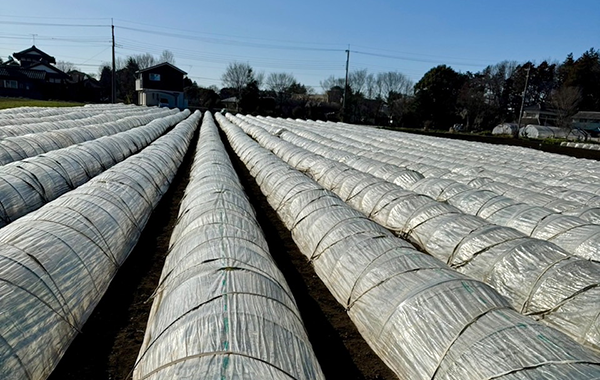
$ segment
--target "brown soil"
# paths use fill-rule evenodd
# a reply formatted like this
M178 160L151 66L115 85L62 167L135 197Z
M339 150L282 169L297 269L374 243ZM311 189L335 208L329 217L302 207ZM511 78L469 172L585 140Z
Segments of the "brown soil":
M194 149L190 149L169 191L163 198L151 218L137 246L112 282L107 292L53 373L49 380L124 380L129 379L142 342L151 305L150 298L157 284L167 252L169 239L176 220L180 200L187 184ZM235 155L230 153L235 167L254 207L270 247L271 253L286 278L296 300L318 359L327 379L385 380L398 379L373 352L362 338L342 307L335 300L292 240L289 232L283 225L262 194L251 176ZM195 138L191 146L196 147Z

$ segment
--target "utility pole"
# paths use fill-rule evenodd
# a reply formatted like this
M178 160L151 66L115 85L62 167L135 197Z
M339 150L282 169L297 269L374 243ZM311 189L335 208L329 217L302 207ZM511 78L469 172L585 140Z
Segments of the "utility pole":
M112 70L111 91L111 103L115 103L116 101L116 74L115 53L115 44L114 25L112 17L111 19L112 41Z
M530 66L526 69L527 73L526 77L525 86L522 95L522 99L519 116L518 122L518 126L517 137L518 135L521 127L521 123L524 105L525 98L529 79L531 66Z
M350 54L349 45L347 50L345 50L345 51L347 55L346 65L345 78L345 85L343 95L342 110L342 114L345 116L346 101L348 85L349 75L349 62Z

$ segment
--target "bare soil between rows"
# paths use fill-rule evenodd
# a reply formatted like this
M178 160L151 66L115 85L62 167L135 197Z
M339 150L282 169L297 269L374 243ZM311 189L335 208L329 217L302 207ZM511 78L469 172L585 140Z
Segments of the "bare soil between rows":
M151 297L157 285L168 250L169 239L176 222L180 201L189 180L189 174L197 139L197 135L171 186L152 215L136 247L113 280L107 292L48 380L123 380L130 379L143 338L152 301ZM371 380L385 380L398 379L393 373L374 353L361 336L341 305L336 301L315 273L307 258L300 253L289 232L281 222L244 166L230 149L225 138L222 136L235 168L257 214L257 218L265 234L271 253L290 286L303 318L310 339L320 364L327 379Z

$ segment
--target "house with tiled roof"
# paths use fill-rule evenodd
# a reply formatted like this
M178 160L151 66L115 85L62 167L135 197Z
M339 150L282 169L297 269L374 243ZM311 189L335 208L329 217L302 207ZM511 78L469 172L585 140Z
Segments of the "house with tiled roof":
M0 96L35 98L41 99L48 98L62 98L65 90L65 84L70 78L70 76L54 66L57 59L38 49L35 45L20 52L13 53L13 57L0 66Z

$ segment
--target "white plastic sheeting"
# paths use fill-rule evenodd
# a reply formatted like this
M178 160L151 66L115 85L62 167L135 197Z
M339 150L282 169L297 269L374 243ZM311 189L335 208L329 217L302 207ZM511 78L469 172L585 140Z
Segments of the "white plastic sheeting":
M6 126L17 126L20 124L27 124L45 122L49 122L65 120L89 118L109 112L127 112L142 108L133 105L113 104L97 104L97 105L81 107L55 107L46 109L35 107L22 107L0 110L0 129Z
M366 136L358 127L344 124L318 123L326 126L328 130L335 131L336 136L345 135L352 131L354 140L375 152L384 149L396 159L395 164L402 165L402 161L411 166L427 165L437 167L438 171L434 176L452 175L458 180L471 182L473 186L483 186L488 180L503 183L511 188L518 188L511 197L515 198L520 193L524 193L522 201L526 203L561 199L593 207L600 205L600 169L595 160L578 159L519 147L487 144L445 139L379 130L372 131Z
M588 135L584 132L579 130L574 129L572 130L558 127L537 125L529 124L519 130L519 136L524 137L536 139L557 138L565 138L571 140L583 140L587 139Z
M11 108L0 110L0 120L5 121L5 120L27 118L38 117L38 118L50 116L60 114L65 112L63 107L35 107L28 106L24 107ZM69 107L69 109L73 109L73 107Z
M169 128L181 121L191 113L187 110L176 114L156 119L144 126L50 152L46 154L11 163L0 167L0 228L5 225L53 200L63 194L81 185L100 173L142 149L164 133Z
M426 162L432 159L432 152L435 152L435 159L430 162L437 162L444 167L451 165L448 170L455 173L460 167L464 175L507 175L511 182L515 179L520 184L527 180L527 185L534 189L540 189L546 185L571 187L579 184L596 185L590 189L599 190L600 169L595 160L580 159L513 146L487 144L457 140L451 140L426 136L380 130L373 131L369 128L369 134L360 133L361 127L340 123L316 123L304 122L305 125L319 125L338 131L355 131L354 137L368 144L395 149L398 156L409 154L412 161Z
M121 105L108 107L104 106L100 107L78 107L71 111L48 117L40 118L35 118L17 119L5 121L3 124L0 119L0 137L18 136L33 133L55 130L79 127L95 124L114 121L124 117L144 114L149 110L153 111L157 108L149 108L137 106L127 106Z
M135 369L133 378L153 380L164 379L324 379L303 326L298 309L283 276L269 254L267 245L253 211L222 144L211 114L205 113L189 183L181 203L178 222L171 237L170 250L154 300L145 336Z
M328 141L346 145L345 149L350 151L354 154L387 162L397 166L417 170L426 177L452 179L485 190L489 190L527 204L546 207L554 211L580 217L588 222L600 224L600 173L594 161L582 160L515 147L473 143L420 136L377 130L372 130L367 134L356 126L328 124L327 131ZM320 123L292 123L295 133L299 124L314 131ZM282 125L291 122L278 120L276 124ZM536 171L536 167L542 168Z
M563 142L562 141L561 146L566 146L566 147L583 149L594 150L600 150L600 144L596 143L591 143L571 142Z
M514 136L518 133L519 129L519 128L518 124L510 123L502 123L493 128L492 133L494 135L509 135Z
M34 123L42 121L62 120L66 114L73 114L79 110L81 117L89 117L97 114L102 111L97 106L97 110L76 106L78 107L20 107L0 110L0 126L11 125L16 125L20 123Z
M570 335L580 342L600 351L600 286L600 264L572 256L555 245L543 240L533 239L513 229L495 225L480 218L465 214L455 207L403 189L393 183L368 173L372 171L381 175L383 168L388 176L392 173L396 183L404 181L418 183L418 176L388 167L372 159L354 158L313 142L313 150L344 158L348 165L314 154L311 158L311 165L305 168L293 163L293 157L306 155L305 150L282 140L290 132L279 130L274 137L248 117L244 123L239 118L229 117L238 123L262 145L279 155L287 162L308 174L326 188L335 192L350 205L389 229L409 238L422 249L472 277L488 283L505 296L518 311L534 316Z
M0 166L8 163L69 146L124 131L147 124L154 119L178 113L170 110L160 109L156 109L149 109L145 112L136 115L123 117L110 122L80 126L72 128L55 130L12 137L6 137L0 140Z
M125 105L121 103L116 104L87 104L83 106L65 107L43 107L29 106L4 109L0 110L0 119L4 123L11 119L23 119L46 118L50 116L60 115L71 112L75 112L83 110L86 112L94 113L126 108L135 108L135 105Z
M417 251L408 243L395 237L388 231L347 206L342 200L261 147L238 128L217 113L217 119L236 153L249 169L271 205L277 212L301 250L313 264L316 272L338 301L343 305L365 339L374 350L399 377L405 379L561 379L594 378L600 376L598 358L563 334L515 312L499 294L487 285L452 270L441 261ZM278 152L303 170L308 170L316 163L314 154L281 146Z
M141 152L106 171L89 182L0 230L0 298L3 302L0 317L0 378L10 380L24 379L33 380L45 379L49 375L104 293L117 270L133 249L153 209L169 186L184 156L199 119L199 114L194 114Z
M600 213L585 209L587 220L574 216L563 215L549 208L533 206L497 193L487 189L492 189L496 186L489 180L484 189L474 189L466 184L461 183L449 178L441 178L430 176L437 168L423 165L418 170L429 175L426 179L422 175L405 178L396 173L406 171L387 164L390 159L384 150L369 155L370 151L355 145L346 145L339 141L343 137L326 138L316 133L304 130L299 131L304 137L286 130L278 134L281 138L329 158L343 162L356 169L365 171L375 176L397 184L405 189L429 196L439 201L451 204L467 214L479 216L495 224L514 228L529 236L552 242L571 254L582 258L600 261L600 224L592 223L600 220ZM265 124L260 124L274 133L282 128ZM556 207L565 206L565 201L553 201L548 205ZM294 130L293 125L288 123L286 127ZM345 134L352 136L352 132ZM502 194L507 192L498 191Z

